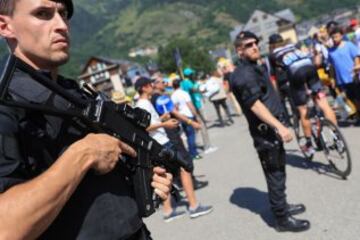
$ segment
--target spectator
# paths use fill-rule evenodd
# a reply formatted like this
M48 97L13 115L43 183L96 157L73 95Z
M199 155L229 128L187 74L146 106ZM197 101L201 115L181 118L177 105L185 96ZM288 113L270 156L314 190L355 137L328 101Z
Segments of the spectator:
M147 130L153 138L165 147L170 148L176 151L176 148L169 139L166 133L165 129L172 130L176 129L179 123L176 119L170 118L167 116L160 117L156 111L150 100L154 89L150 79L144 77L140 77L135 84L136 91L139 93L140 97L136 105L138 107L147 111L151 114L151 121L150 125ZM188 173L181 169L181 176L185 192L189 201L189 213L191 218L195 218L209 213L213 210L211 206L206 206L200 205L196 198L193 187L190 173ZM183 215L186 212L177 211L172 208L170 198L168 198L164 203L164 221L168 222L173 220Z
M183 72L185 78L180 84L181 88L190 95L192 103L195 108L195 115L199 116L198 120L201 124L202 125L201 130L200 130L204 146L204 153L210 153L216 151L217 148L211 146L209 135L206 126L207 119L206 121L205 117L202 99L202 94L200 90L200 85L195 79L195 72L194 70L190 68L186 68Z
M192 121L196 121L196 111L194 105L193 105L189 94L180 88L180 79L175 79L172 84L174 89L173 95L172 93L171 98L173 102L177 111L181 114L185 116L189 119L186 123L182 123L182 126L186 135L189 152L193 160L194 159L200 159L202 158L199 154L196 147L196 135L195 130L192 125Z
M224 86L226 91L227 96L230 101L232 105L233 109L238 116L241 116L242 113L241 108L234 95L232 91L230 81L231 75L234 71L235 69L235 65L229 60L224 58L220 58L218 61L217 66L218 71L222 72L224 82Z
M227 98L222 77L218 71L215 71L207 82L208 83L204 86L209 86L205 89L207 89L212 85L216 86L217 91L213 92L208 92L207 97L208 95L209 99L213 104L215 108L220 126L223 127L229 123L232 124L234 123L231 116L228 106L226 102ZM227 123L224 122L220 109L220 107L222 107L226 114L228 119Z
M355 104L359 112L360 109L360 85L358 81L355 81L356 77L360 70L360 51L358 47L352 43L343 39L343 34L341 29L337 27L332 29L330 35L334 43L333 47L329 49L329 60L332 65L335 72L336 79L336 83L347 95Z

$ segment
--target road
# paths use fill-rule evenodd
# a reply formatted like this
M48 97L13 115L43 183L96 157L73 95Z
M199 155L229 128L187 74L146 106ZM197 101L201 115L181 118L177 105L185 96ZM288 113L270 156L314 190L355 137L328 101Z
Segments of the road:
M354 240L359 239L360 225L360 165L358 161L360 154L360 127L349 126L341 129L351 149L353 169L348 180L342 180L326 172L323 168L325 162L321 154L316 155L312 164L304 160L295 141L286 145L287 153L287 186L288 202L293 203L304 203L307 208L306 212L297 217L311 220L311 230L301 233L278 233L273 229L274 219L269 208L265 179L248 131L247 123L244 117L236 117L234 125L223 128L216 127L209 129L212 144L218 147L218 151L204 156L204 159L195 161L195 174L201 180L208 180L210 185L195 192L202 203L214 205L214 211L209 215L192 220L186 215L169 223L163 223L161 210L145 220L155 240L203 240L222 240L235 239L258 240ZM207 113L210 120L215 118L211 106L208 106ZM181 203L180 210L186 210L185 206Z

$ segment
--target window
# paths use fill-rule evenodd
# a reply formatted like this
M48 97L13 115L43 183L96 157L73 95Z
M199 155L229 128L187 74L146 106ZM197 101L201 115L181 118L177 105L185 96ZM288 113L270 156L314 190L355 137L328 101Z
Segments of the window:
M265 21L268 17L268 15L266 14L265 15L264 13L263 18Z
M90 69L90 73L100 72L92 76L91 77L91 82L94 83L98 83L106 80L110 78L110 75L108 71L102 71L106 69L106 65L103 63L98 63L96 64L91 66Z
M254 17L252 20L253 23L257 23L258 21L257 17Z

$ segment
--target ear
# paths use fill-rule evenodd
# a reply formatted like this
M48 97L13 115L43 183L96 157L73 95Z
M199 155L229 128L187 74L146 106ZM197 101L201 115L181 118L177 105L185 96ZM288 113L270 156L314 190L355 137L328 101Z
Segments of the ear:
M0 34L2 37L7 39L14 38L15 36L13 32L12 27L10 21L10 17L5 15L0 15Z
M242 54L243 52L241 47L236 47L236 52L239 57L243 55Z

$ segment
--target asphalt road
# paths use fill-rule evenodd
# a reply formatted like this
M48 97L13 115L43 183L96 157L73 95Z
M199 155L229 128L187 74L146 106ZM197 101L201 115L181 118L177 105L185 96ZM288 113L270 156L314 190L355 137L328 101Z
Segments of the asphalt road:
M348 180L342 180L327 172L325 166L326 162L321 154L316 155L312 164L304 160L299 150L296 141L286 145L287 153L287 186L288 202L293 203L304 203L308 210L297 218L309 219L312 227L309 231L301 233L278 233L273 229L274 220L269 208L265 179L250 137L245 117L236 117L234 125L223 128L216 127L209 129L212 144L218 147L218 151L204 156L204 158L195 162L195 174L201 180L206 180L210 182L208 187L195 191L202 204L210 204L214 206L214 211L209 215L192 220L186 215L169 223L163 223L161 208L156 214L145 220L155 240L193 240L197 239L216 240L238 239L255 240L266 240L270 239L285 240L353 240L360 239L360 165L358 161L360 154L360 127L349 126L341 129L350 147L352 157L353 169ZM214 119L214 113L211 106L207 108L209 119ZM186 210L185 204L180 204L179 209Z

